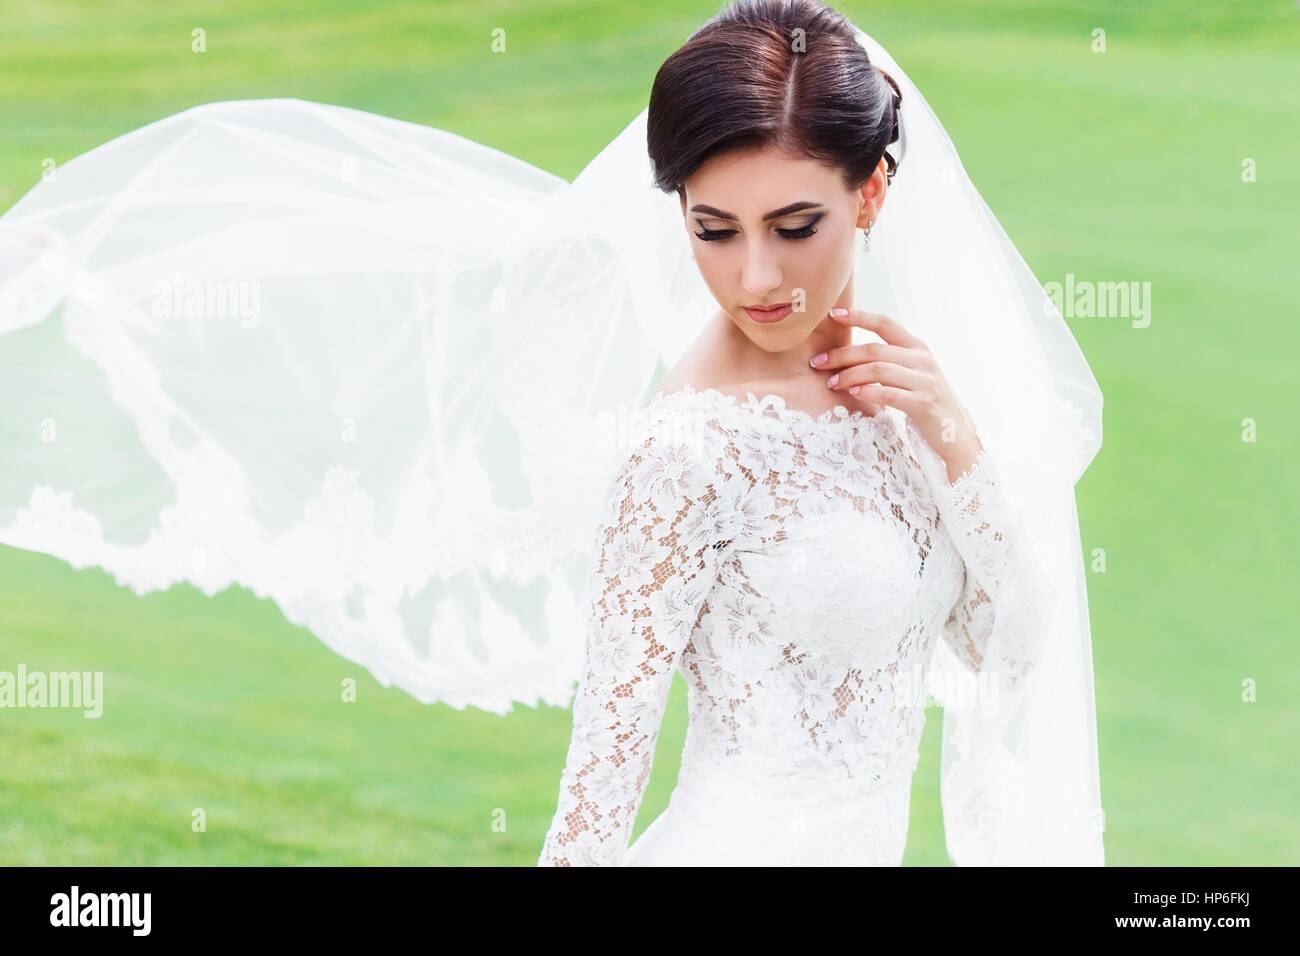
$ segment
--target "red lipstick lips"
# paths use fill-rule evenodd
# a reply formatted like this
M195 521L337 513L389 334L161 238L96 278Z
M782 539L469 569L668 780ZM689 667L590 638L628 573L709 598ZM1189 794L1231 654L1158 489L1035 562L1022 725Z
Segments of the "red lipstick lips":
M756 322L763 323L773 323L779 321L789 315L792 310L791 302L780 305L766 308L756 307L743 307L745 312Z

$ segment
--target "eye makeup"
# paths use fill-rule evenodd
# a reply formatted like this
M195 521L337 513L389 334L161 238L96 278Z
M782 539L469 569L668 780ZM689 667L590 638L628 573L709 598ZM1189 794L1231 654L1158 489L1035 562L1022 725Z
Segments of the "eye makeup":
M793 229L777 229L778 234L787 239L792 240L804 239L814 235L817 231L814 227L826 213L820 213L803 226ZM737 230L732 229L724 230L714 230L704 229L701 225L702 231L694 234L703 241L716 241L723 240L735 234Z

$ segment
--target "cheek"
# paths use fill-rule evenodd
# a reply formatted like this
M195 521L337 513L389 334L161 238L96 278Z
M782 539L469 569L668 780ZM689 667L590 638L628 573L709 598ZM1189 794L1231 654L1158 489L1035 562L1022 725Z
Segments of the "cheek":
M695 245L692 249L695 265L702 277L710 286L719 280L726 270L724 257L719 256L714 249L710 248L710 244L701 242Z
M722 242L712 242L695 240L692 250L697 268L707 281L726 283L738 280L743 261L741 247L736 241Z
M709 243L700 242L693 248L695 260L694 264L705 285L718 302L728 302L738 295L736 288L738 277L726 261L726 257L719 255L711 248Z
M841 282L845 269L852 266L852 250L843 237L836 235L819 234L802 243L790 263L796 266L803 281L810 286L809 293L814 285L824 292L828 286Z
M805 243L788 261L791 272L789 281L795 286L803 287L810 325L822 320L826 310L840 293L851 274L853 263L853 251L849 239L839 235L824 235L820 232Z

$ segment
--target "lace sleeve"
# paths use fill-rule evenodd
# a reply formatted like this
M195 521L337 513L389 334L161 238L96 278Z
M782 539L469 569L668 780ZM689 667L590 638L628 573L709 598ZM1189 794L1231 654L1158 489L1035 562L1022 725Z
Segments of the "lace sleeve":
M994 460L986 447L972 465L954 481L949 483L942 459L927 445L930 481L942 523L963 559L962 588L942 627L942 637L961 662L977 673L991 673L1001 689L1012 690L1031 671L1038 641L1045 629L1046 599L1042 577L1027 545L1027 531L1004 494ZM924 440L913 431L914 442Z
M726 472L732 456L717 453L713 441L667 441L651 438L635 446L616 474L600 523L589 581L590 606L584 667L574 702L572 736L560 782L558 805L537 865L616 865L623 857L652 766L654 750L672 678L729 543L728 524L739 510L740 481Z

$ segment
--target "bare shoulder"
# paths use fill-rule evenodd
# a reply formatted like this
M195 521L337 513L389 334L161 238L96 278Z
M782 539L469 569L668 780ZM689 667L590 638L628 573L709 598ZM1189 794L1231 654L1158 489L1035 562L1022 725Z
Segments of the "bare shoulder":
M723 358L717 326L716 313L704 326L700 333L663 378L657 390L658 395L669 395L689 386L697 391L714 387L721 379Z

